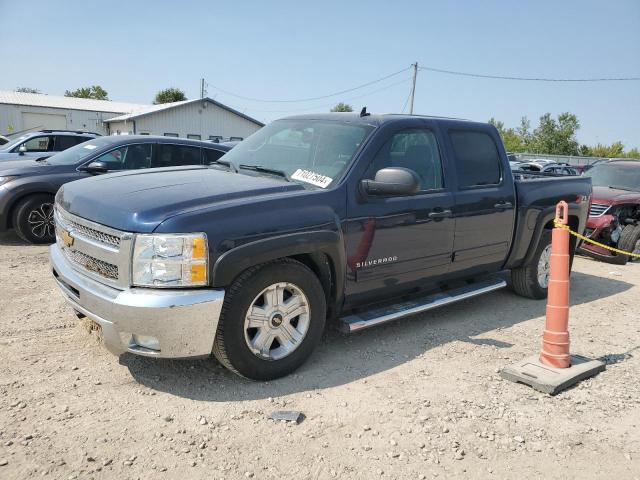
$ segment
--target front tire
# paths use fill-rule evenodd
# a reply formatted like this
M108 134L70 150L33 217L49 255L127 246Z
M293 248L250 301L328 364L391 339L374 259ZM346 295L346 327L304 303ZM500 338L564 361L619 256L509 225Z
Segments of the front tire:
M270 380L290 374L306 361L321 339L326 317L326 302L322 285L313 272L303 264L291 259L284 259L253 267L242 273L232 284L226 294L213 349L213 353L220 363L238 375L255 380Z
M547 297L550 266L551 244L551 231L545 230L541 237L536 249L534 256L528 264L511 271L512 285L515 292L521 296L534 299L543 299Z
M14 211L13 225L16 232L19 237L28 242L34 244L50 244L55 242L54 209L54 197L44 194L39 194L30 196L20 201Z

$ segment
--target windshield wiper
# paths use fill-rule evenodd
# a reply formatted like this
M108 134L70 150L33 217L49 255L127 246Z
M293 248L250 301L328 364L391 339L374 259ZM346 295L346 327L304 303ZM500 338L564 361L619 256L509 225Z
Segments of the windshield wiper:
M219 159L209 163L209 166L213 165L218 164L225 166L232 170L233 172L238 173L238 169L235 164L229 161Z
M290 181L290 179L286 172L282 170L266 167L259 165L254 165L240 164L238 168L249 170L277 175L283 177L286 181Z

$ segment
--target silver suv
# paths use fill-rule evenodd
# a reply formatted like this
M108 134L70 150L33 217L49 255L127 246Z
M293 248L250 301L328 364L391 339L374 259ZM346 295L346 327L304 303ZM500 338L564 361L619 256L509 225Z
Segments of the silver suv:
M4 161L13 160L47 158L68 148L100 136L100 134L92 132L57 130L40 130L42 131L29 132L12 139L7 143L0 145L0 163Z

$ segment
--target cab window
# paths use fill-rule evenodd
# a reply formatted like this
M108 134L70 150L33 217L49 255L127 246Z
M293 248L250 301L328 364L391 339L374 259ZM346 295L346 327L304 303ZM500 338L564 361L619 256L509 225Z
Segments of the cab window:
M455 163L458 179L459 187L464 188L495 185L501 182L501 162L497 147L492 137L486 133L478 131L471 131L455 130L449 132L456 159Z
M441 160L435 136L430 130L422 129L407 129L396 133L386 142L376 155L365 175L366 179L373 179L378 170L388 167L399 167L408 168L419 175L422 191L438 189L443 187L442 170Z

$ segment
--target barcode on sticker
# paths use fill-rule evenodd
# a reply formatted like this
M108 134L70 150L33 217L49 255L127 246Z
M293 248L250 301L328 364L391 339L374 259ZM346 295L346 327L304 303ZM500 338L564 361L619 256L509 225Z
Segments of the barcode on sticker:
M290 177L295 180L299 180L320 187L325 188L334 180L330 177L328 177L315 172L310 171L301 169L297 169Z

